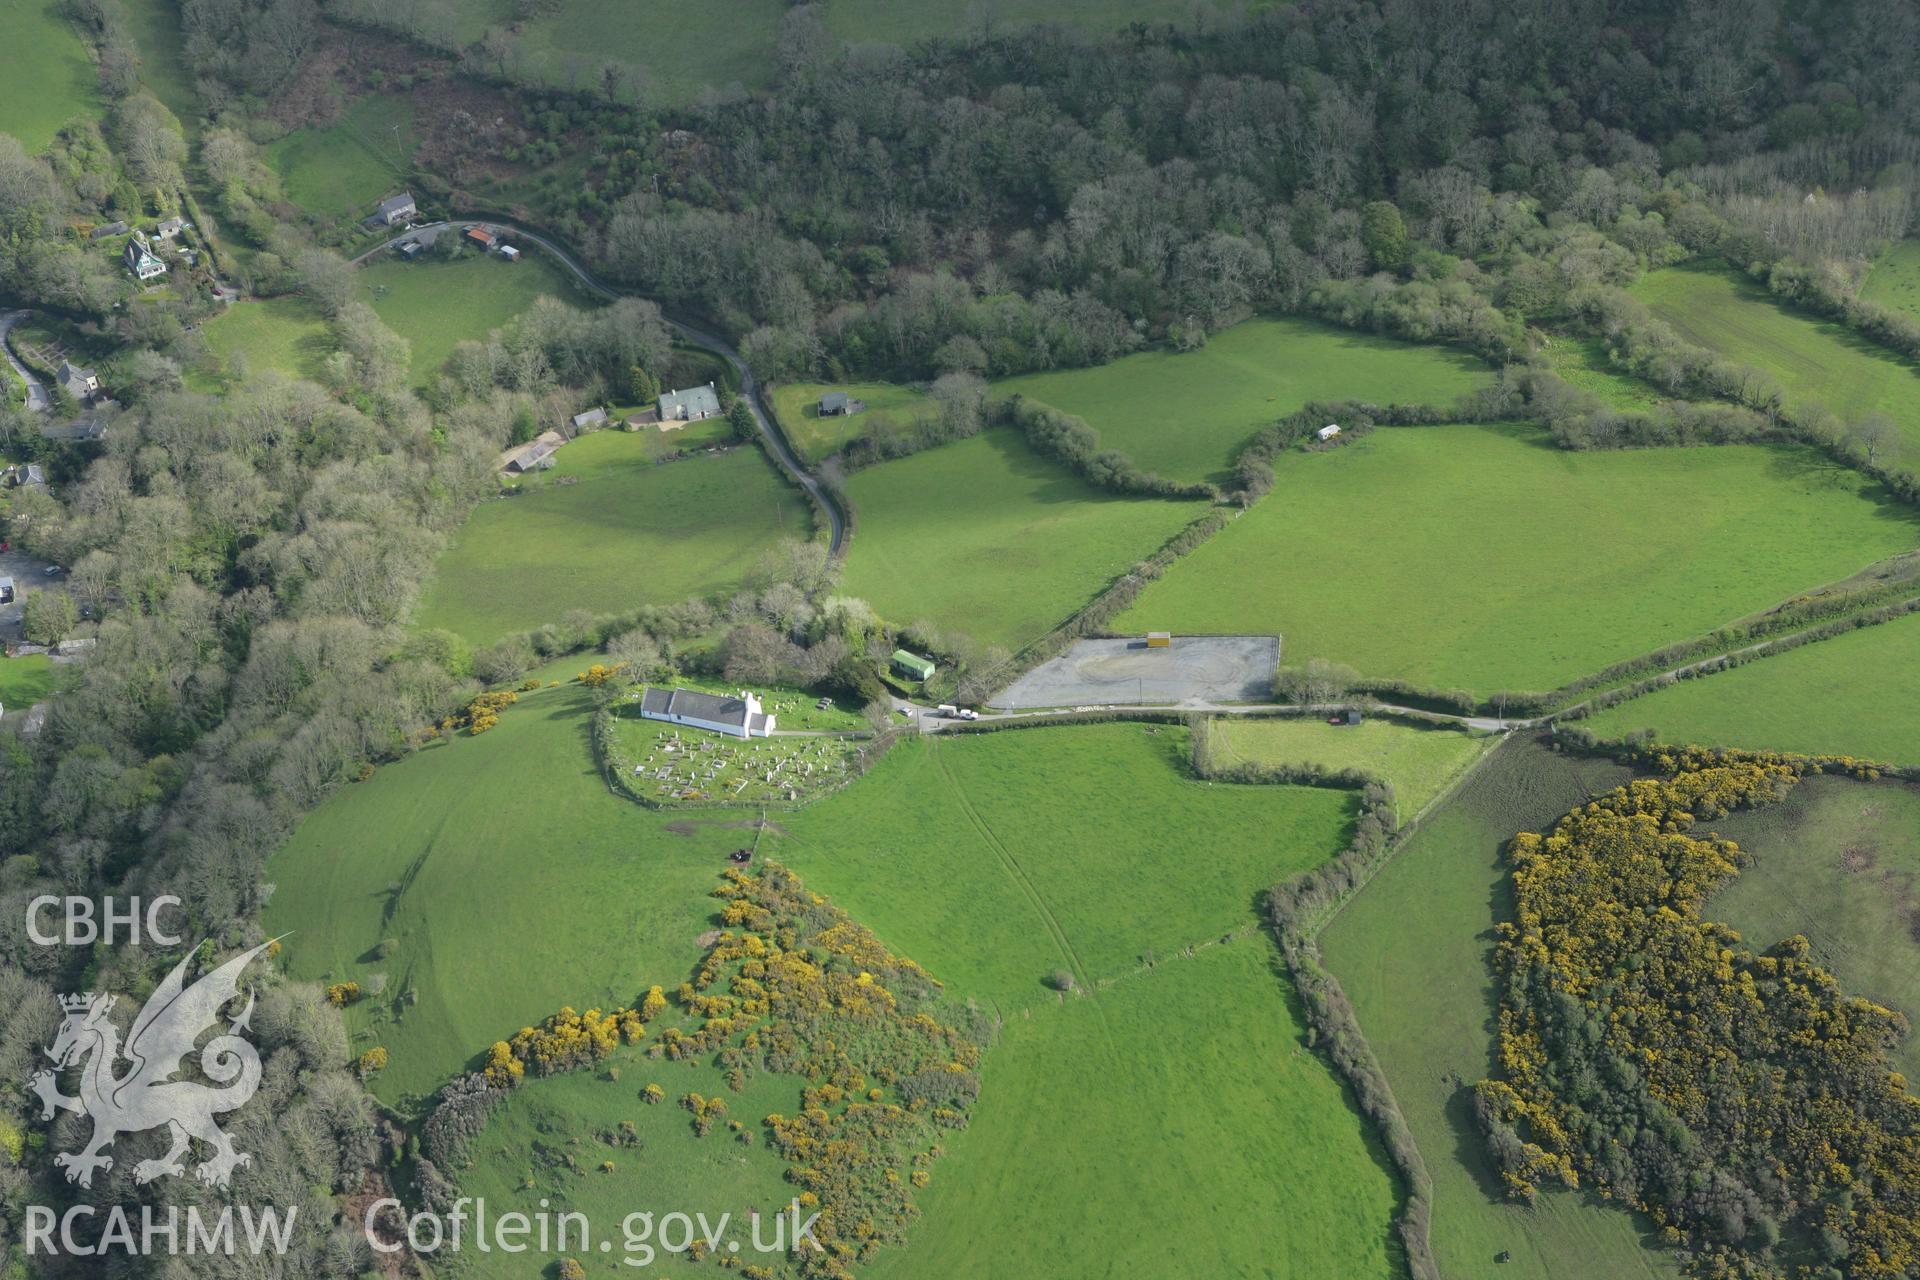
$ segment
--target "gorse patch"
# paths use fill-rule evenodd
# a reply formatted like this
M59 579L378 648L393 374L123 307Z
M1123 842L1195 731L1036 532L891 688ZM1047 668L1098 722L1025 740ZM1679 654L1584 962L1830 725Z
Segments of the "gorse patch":
M1749 857L1733 841L1691 833L1697 822L1780 800L1803 774L1832 770L1873 779L1876 766L1849 758L1691 752L1651 756L1666 776L1630 782L1562 818L1548 834L1517 835L1511 851L1516 920L1501 924L1494 963L1504 982L1499 1031L1501 1077L1476 1086L1475 1110L1510 1193L1529 1200L1544 1180L1581 1183L1646 1211L1668 1241L1690 1247L1695 1274L1714 1277L1832 1274L1807 1265L1844 1267L1847 1276L1904 1277L1920 1262L1920 1104L1887 1056L1909 1029L1903 1014L1845 993L1834 976L1813 962L1801 936L1756 953L1731 929L1701 917L1708 894L1737 874Z

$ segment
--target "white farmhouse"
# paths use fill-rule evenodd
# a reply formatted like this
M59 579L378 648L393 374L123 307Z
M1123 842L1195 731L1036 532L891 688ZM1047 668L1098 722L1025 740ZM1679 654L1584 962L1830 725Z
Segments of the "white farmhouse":
M668 722L742 738L767 737L774 731L776 716L764 711L756 695L745 691L733 696L719 696L691 690L648 687L643 691L641 709L643 718Z

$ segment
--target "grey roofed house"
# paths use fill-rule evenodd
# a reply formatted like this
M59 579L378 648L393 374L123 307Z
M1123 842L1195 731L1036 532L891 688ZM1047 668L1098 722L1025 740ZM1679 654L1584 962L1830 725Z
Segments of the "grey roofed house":
M44 486L46 481L43 469L39 464L28 464L25 468L21 482L24 485L37 485Z
M90 232L90 239L96 240L116 235L125 234L132 228L124 221L116 221L111 223L96 227Z
M404 192L398 195L380 201L376 208L375 218L386 225L391 226L409 219L417 214L417 204L409 192Z
M721 410L713 383L708 384L683 390L674 390L659 396L659 410L662 421L693 421L718 416Z
M846 392L835 391L824 394L819 401L818 411L822 416L841 415L847 414L849 398Z
M89 414L68 423L48 423L42 426L41 433L44 438L61 443L89 443L104 440L107 435L107 425L98 414Z
M185 220L177 216L164 219L158 223L154 235L156 239L171 239L188 226Z
M576 430L604 424L607 420L607 414L605 408L597 406L589 410L576 415L572 419L572 424Z
M60 386L78 396L86 396L98 390L100 384L96 373L89 369L73 365L70 361L63 361L56 372L56 380Z

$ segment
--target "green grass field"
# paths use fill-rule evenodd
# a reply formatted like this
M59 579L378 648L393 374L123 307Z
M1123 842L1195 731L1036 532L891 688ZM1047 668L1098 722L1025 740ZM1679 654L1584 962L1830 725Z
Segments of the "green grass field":
M311 814L268 865L277 888L266 917L271 933L287 932L288 968L300 979L362 982L386 974L386 990L347 1010L356 1053L378 1043L390 1049L391 1066L371 1080L376 1096L404 1108L418 1102L494 1041L569 1004L577 1008L632 1000L652 983L676 984L700 954L696 940L714 914L709 897L729 851L751 838L716 821L668 831L673 815L656 814L611 794L598 776L590 745L589 693L570 684L524 696L487 734L444 742L338 792ZM395 944L385 960L376 949L388 938Z
M761 844L955 991L991 1004L1006 1022L986 1065L981 1108L938 1167L913 1241L875 1266L877 1276L1030 1276L1043 1255L1048 1276L1157 1275L1391 1275L1385 1228L1396 1193L1323 1063L1301 1045L1301 1026L1269 941L1252 924L1257 894L1277 879L1322 860L1344 841L1351 797L1320 789L1211 786L1184 777L1185 733L1172 727L1118 724L927 739L896 748L861 784L789 818ZM1201 1206L1214 1222L1285 1221L1286 1231L1193 1231ZM1087 994L1060 1000L1042 982L1059 968L1073 970Z
M1781 804L1757 811L1741 811L1716 821L1714 827L1752 853L1756 860L1709 900L1705 913L1738 929L1749 946L1762 950L1798 933L1807 936L1817 960L1836 975L1845 990L1905 1012L1910 1020L1920 1015L1920 789L1893 782L1868 783L1825 776L1801 781ZM1910 1035L1896 1051L1904 1072L1920 1079L1920 1040Z
M1896 244L1877 260L1869 273L1861 291L1862 297L1905 312L1912 318L1920 319L1920 240L1910 239Z
M1408 821L1499 743L1494 736L1474 737L1462 730L1417 727L1376 717L1351 726L1331 726L1318 717L1262 719L1228 716L1215 720L1212 740L1221 763L1231 764L1246 761L1267 765L1317 764L1330 769L1356 768L1385 779L1394 787L1396 811Z
M1764 287L1740 275L1713 266L1668 268L1648 274L1631 291L1685 338L1770 374L1784 388L1790 403L1821 405L1850 423L1878 413L1889 419L1900 431L1903 455L1910 462L1920 457L1920 369L1840 326L1776 303Z
M139 50L141 79L151 93L184 122L197 111L198 99L193 86L193 77L185 62L180 10L176 0L119 0L119 11Z
M657 1082L673 1100L690 1091L727 1098L731 1115L759 1136L765 1115L797 1111L800 1082L790 1076L755 1073L742 1093L730 1092L717 1069L705 1064L649 1061L640 1046L618 1050L603 1069L527 1082L508 1095L471 1147L472 1167L460 1177L462 1193L485 1199L490 1215L514 1211L537 1215L543 1199L553 1211L584 1213L595 1228L594 1246L604 1237L615 1246L607 1253L573 1244L555 1253L581 1261L590 1276L674 1274L666 1254L657 1256L658 1270L638 1270L657 1241L633 1225L635 1243L628 1245L625 1222L630 1214L704 1213L717 1228L723 1213L731 1216L723 1238L739 1241L745 1261L777 1265L779 1259L754 1252L750 1215L757 1211L767 1218L761 1240L772 1243L772 1215L787 1206L798 1190L784 1180L785 1161L762 1144L744 1145L722 1125L705 1138L693 1137L687 1112L671 1101L649 1106L638 1097L647 1083ZM542 1274L537 1251L518 1256L467 1250L461 1254L459 1275L484 1280L523 1280ZM620 1143L621 1123L632 1124L637 1147Z
M364 218L378 201L406 185L407 161L416 143L412 102L403 96L370 95L350 104L336 123L326 129L300 128L264 148L264 158L281 177L288 198L310 212L332 218Z
M1535 428L1515 425L1385 429L1329 453L1285 455L1271 495L1151 585L1113 625L1121 633L1165 628L1186 633L1280 633L1287 664L1322 657L1349 663L1366 675L1490 693L1500 689L1543 689L1714 627L1913 547L1920 524L1853 473L1794 446L1734 446L1586 453L1555 450Z
M610 614L722 591L737 584L761 553L783 536L806 538L812 530L808 505L756 447L654 466L638 433L598 432L562 448L555 469L525 495L486 502L476 508L440 560L414 620L419 627L449 629L475 643L488 643L505 634L557 620L571 609ZM577 484L554 484L554 478L579 476Z
M30 154L45 150L62 126L77 117L97 114L101 106L95 67L85 45L62 13L60 0L23 0L8 7L7 38L0 42L0 132L14 136Z
M32 654L11 658L0 657L0 706L9 712L24 711L47 696L53 689L53 672L50 659L45 655Z
M1604 344L1600 339L1555 335L1546 351L1547 358L1554 371L1565 381L1596 396L1610 408L1628 411L1643 411L1651 409L1665 398L1654 386L1611 367Z
M578 307L597 305L598 299L587 294L538 250L529 246L518 263L487 255L467 254L451 262L428 259L408 263L388 256L377 257L357 272L363 294L384 323L409 341L414 382L423 385L440 372L460 340L481 340L528 308L541 296L550 296Z
M922 1201L923 1215L905 1249L879 1257L871 1274L886 1280L962 1275L990 1280L1103 1280L1112 1276L1391 1277L1403 1271L1386 1226L1396 1206L1397 1188L1323 1062L1302 1043L1303 1027L1267 939L1255 935L1165 961L1145 978L1009 1019L987 1061L981 1102L967 1133L955 1136Z
M949 1142L911 1243L877 1263L880 1275L950 1274L949 1261L972 1256L971 1275L1026 1276L1044 1255L1049 1275L1086 1278L1183 1264L1207 1275L1389 1275L1393 1183L1325 1065L1304 1046L1288 988L1253 912L1263 887L1329 855L1347 839L1352 797L1310 788L1209 786L1184 776L1185 733L1174 727L1119 724L907 741L858 784L760 834L759 853L784 860L963 997L989 1002L1006 1022L987 1059L976 1122ZM331 797L271 860L270 930L289 931L288 964L303 979L389 978L383 991L348 1008L355 1048L385 1044L394 1062L372 1082L380 1098L407 1107L496 1037L559 1007L628 999L656 980L671 986L697 957L723 852L754 839L731 820L653 814L609 796L596 779L586 743L588 695L574 685L528 695L488 734L437 745ZM557 1192L569 1208L678 1208L691 1195L716 1212L764 1203L781 1185L746 1144L691 1138L673 1107L642 1117L636 1093L648 1081L711 1092L711 1069L655 1063L625 1054L618 1082L597 1073L528 1085L478 1141L464 1190L509 1201ZM600 1133L630 1118L644 1148L601 1151ZM739 1119L781 1101L770 1079L732 1107ZM1043 984L1056 968L1076 972L1083 992L1062 998ZM1282 1219L1286 1233L1232 1230L1230 1224ZM1224 1228L1193 1236L1202 1215Z
M996 393L1019 393L1083 418L1100 432L1103 445L1124 452L1144 469L1180 479L1197 480L1223 475L1238 447L1262 427L1314 400L1360 399L1376 403L1436 403L1445 405L1488 378L1485 365L1472 357L1447 348L1415 345L1293 317L1262 317L1245 322L1213 337L1203 349L1188 354L1162 350L1139 353L1101 367L1027 375L994 384Z
M865 432L881 416L903 425L935 409L928 396L911 388L893 384L872 382L839 384L797 383L781 385L771 394L775 412L793 448L808 462L817 462ZM820 396L829 391L843 391L866 402L867 410L859 415L820 417L816 410Z
M841 584L845 593L867 599L884 617L902 623L925 619L978 640L1016 648L1041 636L1109 585L1113 578L1153 552L1206 509L1200 503L1126 498L1099 491L1031 450L1022 438L1007 431L994 431L857 472L847 485L858 519Z
M1920 706L1920 615L1912 615L1756 660L1728 671L1684 681L1604 711L1580 723L1605 738L1652 727L1661 740L1805 752L1850 754L1905 764L1920 764L1920 718L1891 709Z
M201 331L220 369L206 381L210 390L244 369L248 378L270 369L295 378L318 380L326 357L336 348L333 337L320 313L302 296L236 302L203 323Z
M1543 1191L1531 1209L1503 1201L1469 1110L1467 1090L1493 1070L1495 997L1490 963L1493 925L1512 916L1502 845L1517 830L1540 830L1588 796L1624 781L1625 772L1607 764L1565 759L1525 740L1511 740L1470 777L1452 801L1431 815L1396 856L1320 935L1325 963L1344 985L1435 1183L1431 1242L1442 1274L1520 1280L1626 1280L1630 1277L1677 1277L1677 1257L1642 1247L1641 1238L1651 1226L1604 1202L1562 1191Z
M781 0L738 0L726 5L701 4L691 0L654 0L631 6L584 0L520 25L529 70L552 83L582 87L591 81L598 59L609 57L646 70L641 82L648 102L678 104L692 101L705 89L739 85L752 90L769 84L775 67L775 41L780 19L789 6ZM824 16L830 28L848 41L908 45L933 36L958 36L978 24L970 9L915 0L849 0L831 7ZM1045 7L1047 20L1096 32L1118 31L1133 20L1186 23L1194 11L1179 0L1054 0ZM419 8L425 21L462 44L477 40L489 26L507 26L513 19L510 0L428 0ZM1008 6L989 11L999 31L1034 20Z

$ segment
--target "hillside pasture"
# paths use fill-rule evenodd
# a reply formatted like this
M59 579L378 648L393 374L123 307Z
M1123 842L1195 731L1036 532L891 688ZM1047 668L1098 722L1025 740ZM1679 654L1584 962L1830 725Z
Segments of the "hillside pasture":
M1019 647L1043 635L1206 510L1202 503L1122 497L1098 490L1033 451L1021 437L1006 430L988 433L854 473L847 486L858 517L841 584L843 592L869 600L883 617L903 624L927 619L944 630L964 632L978 642Z
M1616 737L1651 728L1661 741L1803 752L1849 754L1896 763L1920 765L1920 718L1903 711L1920 705L1920 615L1911 615L1756 660L1726 671L1682 681L1598 713L1580 724L1601 737Z
M423 386L442 370L460 341L485 339L490 332L508 323L544 295L581 307L598 305L598 297L586 293L539 250L529 246L517 263L478 253L465 253L450 262L429 257L409 263L386 255L371 261L356 273L362 295L386 325L409 341L414 382Z
M1801 781L1781 804L1725 815L1713 827L1751 854L1754 861L1709 900L1704 913L1739 930L1748 945L1760 951L1796 934L1807 937L1817 961L1836 975L1845 991L1920 1017L1920 788L1891 781L1873 782L1822 776ZM1920 1076L1920 1040L1910 1034L1894 1051L1909 1079Z
M405 187L415 140L412 101L404 96L368 95L342 108L339 118L327 128L299 128L269 145L263 152L265 160L280 175L288 198L309 212L327 218L357 220L371 213L377 201Z
M924 415L935 412L935 403L923 393L897 384L870 382L866 383L788 383L775 388L771 398L779 423L796 452L808 462L818 462L869 430L881 418L904 428ZM818 412L819 397L831 391L842 391L866 404L865 412L850 416L821 416Z
M1387 866L1341 912L1319 936L1326 967L1341 981L1433 1178L1432 1245L1442 1274L1524 1280L1671 1280L1680 1276L1679 1256L1647 1247L1652 1226L1605 1202L1567 1191L1543 1190L1530 1208L1504 1200L1470 1110L1468 1089L1494 1071L1496 993L1490 964L1495 924L1512 916L1503 846L1518 830L1542 830L1562 813L1626 779L1626 771L1605 763L1561 757L1528 740L1510 740L1473 774L1452 800L1431 815Z
M237 381L270 370L298 379L320 380L325 359L337 346L320 312L302 296L237 301L202 323L201 331L216 365L209 378L199 379L211 388L223 381Z
M415 11L417 22L460 45L478 40L489 27L516 28L527 73L555 85L577 85L594 75L601 59L613 59L636 72L631 84L650 105L685 105L706 92L767 87L776 67L776 44L780 20L791 6L780 0L735 0L722 6L687 0L650 0L644 5L611 4L604 0L577 0L521 22L510 0L424 0ZM921 0L850 0L830 7L823 16L829 28L847 41L912 46L926 39L960 37L984 21L998 31L1036 21L1011 8L983 12ZM1046 21L1095 33L1117 32L1134 20L1187 23L1193 7L1178 0L1054 0L1046 6ZM378 11L378 0L355 0L361 10Z
M1288 665L1323 657L1352 665L1365 675L1475 691L1545 690L1613 663L1697 635L1913 547L1920 521L1857 474L1796 446L1724 446L1585 453L1561 451L1530 425L1379 429L1336 450L1282 456L1274 492L1151 584L1115 623L1116 630L1281 634Z
M1257 718L1226 716L1213 721L1211 739L1218 763L1225 765L1247 762L1267 766L1320 765L1330 770L1357 769L1388 781L1394 788L1396 808L1403 820L1411 819L1498 745L1498 737L1472 736L1462 729L1420 727L1375 717L1356 725L1331 725L1319 717Z
M1260 317L1216 334L1197 352L1158 350L1139 353L1100 367L1024 375L994 384L995 394L1020 394L1082 418L1099 431L1103 446L1124 452L1144 470L1188 481L1223 478L1237 449L1262 427L1301 408L1308 400L1358 399L1378 404L1423 403L1446 405L1489 378L1485 364L1462 352L1366 334L1296 317Z
M139 51L141 81L151 93L183 121L189 119L198 109L198 98L193 86L193 76L186 64L180 11L176 0L119 0L119 12Z
M1397 1192L1326 1065L1309 1050L1278 956L1254 922L1256 897L1274 881L1326 858L1347 839L1351 795L1311 788L1209 786L1185 775L1186 734L1177 727L1123 723L920 739L893 750L861 784L789 817L760 844L954 989L992 1005L1005 1022L985 1065L981 1106L939 1165L909 1245L876 1261L874 1275L1029 1277L1043 1255L1047 1275L1093 1279L1124 1269L1155 1274L1314 1276L1392 1274L1387 1229ZM1180 1226L1204 1211L1226 1221L1286 1220L1285 1233L1209 1232L1198 1238ZM1080 991L1062 998L1044 983L1052 970L1073 972Z
M655 465L640 434L608 431L591 434L562 448L557 463L522 494L480 504L440 558L414 621L422 628L446 628L479 645L559 618L571 609L610 614L735 588L760 554L782 537L810 537L811 517L807 503L755 446Z
M61 0L22 0L8 7L6 38L0 41L0 131L16 138L30 155L44 151L62 126L78 117L97 115L101 107L95 66L77 31L64 15Z
M1902 452L1909 461L1920 458L1920 368L1842 327L1776 301L1761 284L1722 268L1705 265L1668 268L1648 274L1631 291L1686 339L1769 374L1782 386L1790 404L1822 406L1850 424L1876 414L1886 417L1899 431Z
M631 1001L653 983L676 984L700 954L696 939L714 914L708 897L729 852L752 834L700 822L669 831L671 819L612 795L601 780L590 747L590 694L576 683L523 696L486 735L449 739L340 790L312 813L267 865L277 888L265 918L270 933L285 933L288 970L300 979L386 986L345 1010L355 1054L377 1044L389 1049L392 1064L370 1082L383 1101L409 1110L496 1040L569 1005L579 1008Z
M1902 311L1915 320L1920 320L1920 239L1907 239L1893 246L1876 261L1869 273L1861 291L1862 298Z
M727 850L746 843L788 864L962 996L992 1003L1004 1026L984 1065L977 1119L948 1143L909 1244L876 1260L878 1275L949 1274L951 1260L972 1256L971 1275L1023 1277L1043 1255L1050 1275L1091 1280L1126 1262L1196 1260L1207 1274L1386 1275L1395 1186L1329 1070L1305 1045L1290 991L1253 913L1262 888L1331 854L1348 838L1353 800L1342 792L1293 787L1210 787L1184 774L1185 734L1176 726L1118 724L906 741L855 786L755 833L736 821L650 813L605 792L588 753L589 694L574 684L527 695L487 734L440 743L329 798L270 861L272 931L292 930L285 961L298 978L386 985L346 1010L355 1052L381 1043L393 1064L371 1081L381 1099L408 1109L493 1040L560 1007L617 1002L686 976L713 915L712 888ZM570 1207L680 1205L688 1195L711 1196L710 1212L763 1206L783 1187L759 1146L692 1136L675 1108L641 1116L644 1083L715 1093L712 1066L657 1063L623 1050L617 1082L606 1071L525 1085L476 1141L462 1189L511 1203L561 1190ZM1284 1238L1225 1230L1194 1242L1180 1231L1203 1213L1290 1223ZM793 1102L777 1078L760 1079L731 1108L747 1124ZM642 1150L605 1150L601 1135L626 1118L638 1127ZM1075 973L1079 993L1062 996L1045 984L1056 968Z

